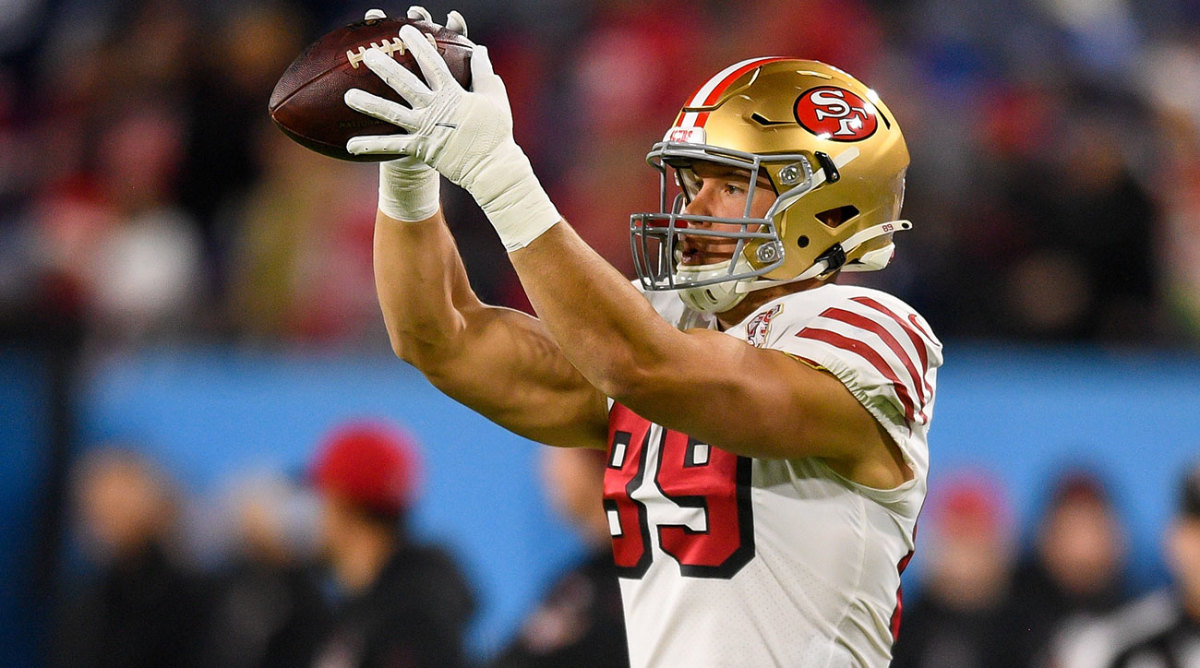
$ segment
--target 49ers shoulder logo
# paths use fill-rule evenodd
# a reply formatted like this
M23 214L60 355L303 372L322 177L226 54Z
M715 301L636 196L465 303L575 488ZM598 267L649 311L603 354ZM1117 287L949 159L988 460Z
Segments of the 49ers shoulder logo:
M846 142L863 140L871 136L877 129L879 122L875 107L853 92L833 86L822 86L807 90L796 101L794 111L798 123L807 130L820 138Z
M747 342L756 347L760 348L766 343L772 320L782 310L782 305L778 304L767 311L760 313L747 325L746 332L746 336Z

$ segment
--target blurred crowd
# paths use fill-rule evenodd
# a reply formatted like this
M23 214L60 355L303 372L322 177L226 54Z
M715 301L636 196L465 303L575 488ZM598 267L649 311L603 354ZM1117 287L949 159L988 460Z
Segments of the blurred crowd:
M62 570L44 650L48 667L125 666L400 668L475 666L491 668L617 668L628 665L620 593L601 496L605 457L598 450L542 449L542 482L548 503L577 530L584 550L562 571L503 646L482 654L466 642L478 608L476 588L452 550L418 537L409 524L423 487L420 447L400 427L385 421L357 419L334 426L315 448L302 476L274 473L245 477L228 486L212 521L196 521L194 509L205 503L185 495L143 447L112 444L94 446L72 468L70 558ZM917 541L921 569L900 597L901 621L893 668L1132 668L1200 666L1200 463L1179 473L1169 522L1161 528L1161 553L1170 577L1150 584L1136 582L1123 505L1103 473L1081 466L1060 469L1044 484L1045 496L1027 531L1015 524L1013 504L996 477L982 470L960 470L932 484Z
M721 67L751 55L785 54L830 61L875 86L903 124L913 158L905 214L914 221L891 270L868 277L925 312L943 337L1194 346L1200 339L1200 4L1193 0L979 0L762 0L752 3L609 0L465 0L429 8L437 18L453 7L466 14L472 38L489 45L515 108L516 134L564 215L616 266L630 272L627 215L657 206L657 178L643 161L687 94ZM383 344L370 263L376 173L371 165L339 162L305 151L272 127L265 105L276 79L303 45L328 29L357 19L368 5L318 0L9 0L0 14L0 327L10 338L35 340L60 330L78 331L101 347L166 339L360 346ZM476 290L489 302L528 306L501 248L469 198L449 187L444 200Z
M893 665L899 668L946 666L1013 668L1064 666L1061 645L1076 627L1111 613L1130 601L1135 593L1127 566L1127 531L1106 483L1092 471L1063 471L1057 480L1049 481L1049 494L1027 541L1014 521L1009 499L993 477L981 471L960 472L932 489L922 518L921 559L926 568L918 596L906 605ZM1073 664L1079 668L1107 666L1104 662Z
M318 445L302 476L287 476L280 472L249 477L232 485L215 513L221 521L202 523L187 518L199 500L187 497L159 464L133 444L105 444L90 450L72 469L70 563L63 569L44 655L48 666L282 666L462 666L463 637L476 605L471 587L448 551L413 539L407 521L419 491L420 461L417 445L395 426L376 421L353 421L336 427Z
M922 519L919 550L924 568L917 597L904 600L903 620L892 664L894 668L1115 668L1200 666L1200 466L1181 473L1174 494L1174 516L1161 532L1162 551L1173 584L1151 593L1140 592L1131 578L1127 526L1108 482L1097 472L1081 468L1062 471L1047 484L1047 498L1028 537L1014 524L1010 501L993 476L981 471L961 472L932 487Z
M36 665L67 668L240 668L450 668L485 665L489 668L617 668L628 665L620 591L609 544L608 522L600 501L606 458L597 450L544 449L541 475L548 501L578 532L584 549L577 562L566 567L507 644L482 657L466 641L479 605L477 589L451 549L420 537L410 523L423 486L421 447L402 428L386 420L356 418L333 426L314 448L301 476L278 471L234 476L216 503L186 493L139 443L103 443L89 449L72 467L67 559L49 606L52 616Z
M515 114L515 134L561 211L606 258L631 276L627 216L657 206L659 181L643 159L689 93L720 68L749 56L780 54L825 60L874 85L902 123L912 156L904 214L914 222L888 271L853 277L896 293L926 315L943 338L1188 347L1200 345L1200 0L695 0L464 0L442 5L428 1L435 18L458 8L506 81ZM0 342L39 343L72 336L98 351L180 341L389 350L372 285L371 244L376 192L375 166L331 160L300 148L272 126L265 104L280 73L307 42L376 5L399 15L407 5L327 0L8 0L0 3ZM56 665L238 665L351 665L376 647L364 626L389 586L434 588L416 623L449 657L417 657L418 649L381 646L415 665L455 665L475 606L470 584L444 550L411 542L404 526L405 504L348 503L346 491L320 496L348 475L359 490L382 484L331 464L307 486L283 477L249 481L232 495L228 536L219 569L193 573L179 531L184 498L155 464L133 450L101 450L76 462L70 483L77 509L77 578L65 583L53 633ZM1195 642L1200 613L1200 487L1184 485L1176 523L1165 529L1164 551L1177 583L1173 593L1141 601L1129 583L1121 518L1103 478L1082 470L1055 480L1033 537L1022 541L1003 493L985 477L966 476L934 489L922 522L920 595L907 599L896 666L1100 666L1118 653L1133 661L1142 649L1111 644L1129 636L1168 647ZM498 661L505 665L583 665L570 648L612 646L617 615L601 548L557 582ZM529 308L501 246L469 196L447 185L442 199L474 287L486 302ZM548 477L582 472L587 463L547 462ZM405 469L401 459L380 450L374 472ZM580 510L581 535L600 536L590 519ZM353 555L333 553L333 545L355 546Z

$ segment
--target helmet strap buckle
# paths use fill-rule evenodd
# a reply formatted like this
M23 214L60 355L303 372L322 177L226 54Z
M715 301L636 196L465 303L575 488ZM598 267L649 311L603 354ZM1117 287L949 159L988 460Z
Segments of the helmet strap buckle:
M825 262L825 269L822 273L822 275L834 272L845 265L847 258L846 253L841 243L836 243L817 258L817 262Z
M825 176L825 182L830 184L835 183L840 180L840 173L836 164L832 158L827 153L820 151L815 151L814 156L824 172Z

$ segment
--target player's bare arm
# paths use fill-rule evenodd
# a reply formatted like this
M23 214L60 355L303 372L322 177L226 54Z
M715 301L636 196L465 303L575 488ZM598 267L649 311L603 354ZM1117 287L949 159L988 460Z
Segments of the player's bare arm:
M375 278L378 296L393 349L399 357L417 367L438 389L511 431L546 444L603 448L607 422L605 398L569 363L540 322L522 312L483 304L471 289L453 239L439 211L426 221L403 222L378 213L374 243Z
M349 151L398 151L420 158L472 193L496 226L540 318L572 364L598 389L646 417L738 454L778 458L824 456L861 483L887 487L902 483L908 473L872 417L836 379L777 352L762 351L710 332L678 332L660 319L632 286L570 230L541 189L522 151L511 141L511 118L502 81L492 72L485 48L477 46L472 61L473 92L462 91L434 50L413 29L402 27L400 37L411 49L431 85L427 86L405 69L393 67L391 59L369 52L364 62L387 75L388 82L415 106L412 110L354 91L347 94L347 103L365 113L385 116L411 133L384 138L359 138L349 141ZM688 396L710 396L721 397L721 401L687 401Z
M419 369L438 389L508 429L532 439L554 445L603 447L606 433L606 400L567 360L538 321L520 312L484 305L471 290L460 256L440 210L438 173L414 157L405 156L381 163L379 208L374 235L374 268L377 292L389 337L396 354ZM462 17L453 11L446 23L449 29L465 36L466 27ZM422 8L409 9L408 19L433 22ZM385 18L380 10L369 11L366 20Z
M759 349L713 330L677 330L666 323L615 269L589 248L564 221L510 256L537 313L556 340L570 341L563 351L575 366L606 394L646 418L736 454L770 458L824 457L847 478L878 488L896 487L911 475L887 434L838 379L778 351Z

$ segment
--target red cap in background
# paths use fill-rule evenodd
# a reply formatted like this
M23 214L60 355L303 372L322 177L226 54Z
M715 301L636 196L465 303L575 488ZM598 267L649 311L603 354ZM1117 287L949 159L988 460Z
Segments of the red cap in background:
M961 471L931 487L928 502L930 517L942 533L958 535L969 534L989 534L1004 533L1009 530L1011 519L1008 502L1000 484L989 474L973 471Z
M368 509L382 512L395 513L407 508L415 498L420 479L420 463L416 444L412 438L397 428L379 421L363 421L348 422L335 428L321 444L313 461L310 475L314 485L323 493L336 495L350 502Z

